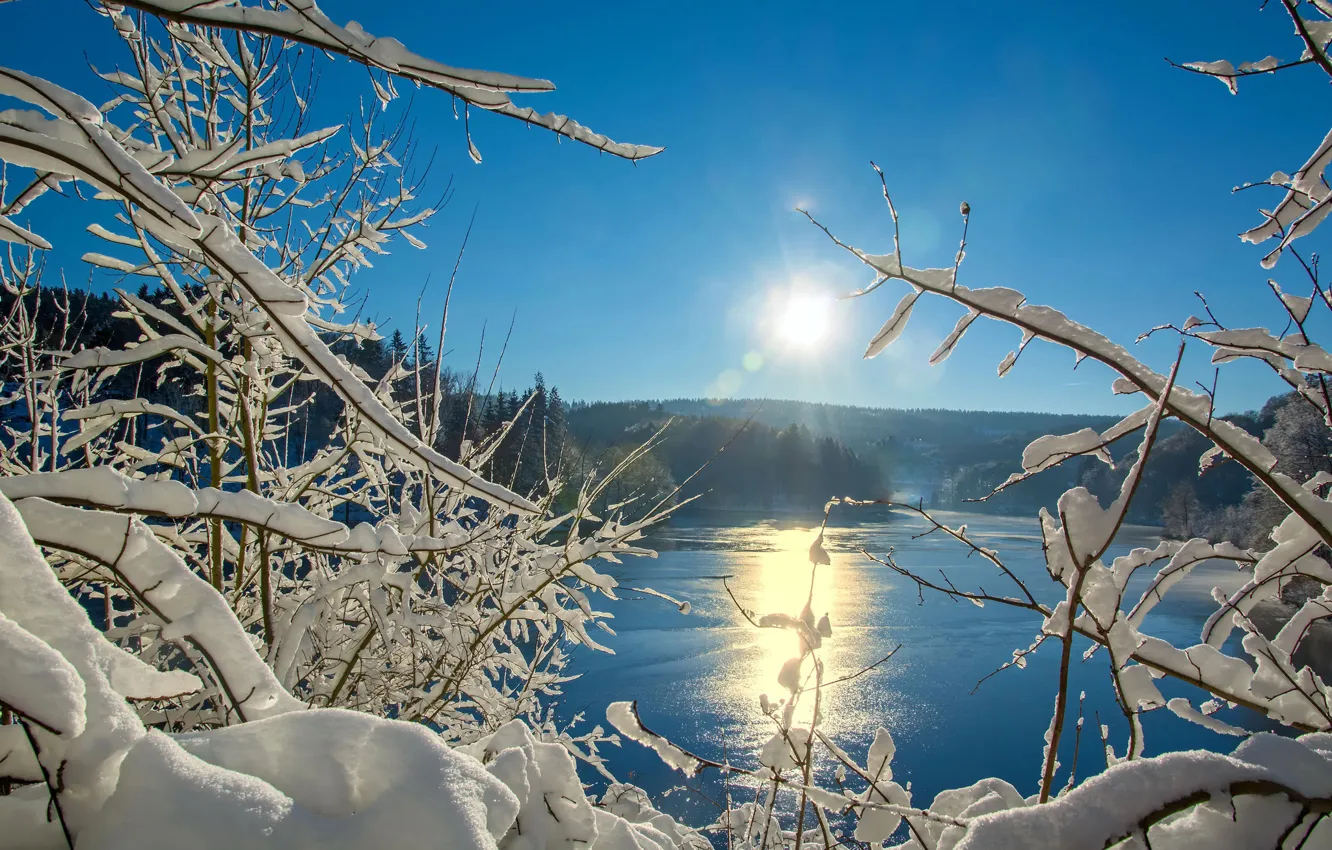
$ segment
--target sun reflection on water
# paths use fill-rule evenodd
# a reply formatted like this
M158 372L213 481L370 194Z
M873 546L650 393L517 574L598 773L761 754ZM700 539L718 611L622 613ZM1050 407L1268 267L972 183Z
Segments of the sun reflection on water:
M882 724L898 730L919 722L921 717L903 715L904 696L895 681L903 669L901 660L880 665L891 635L894 645L901 640L887 628L882 613L900 602L878 572L858 553L866 541L859 529L835 527L826 530L824 544L832 563L812 568L808 551L818 532L817 526L783 527L772 521L741 528L725 528L700 538L717 545L710 566L723 576L735 602L719 587L711 605L700 594L698 610L719 617L707 643L701 640L686 650L707 659L707 672L670 694L671 701L687 713L688 695L711 708L690 719L688 733L695 741L714 740L718 753L754 753L774 734L782 700L789 698L789 691L778 682L783 665L800 654L800 636L788 629L755 627L735 606L736 602L757 619L768 613L800 617L813 585L811 612L815 623L826 614L831 622L831 638L824 638L816 651L825 683L848 677L874 665L871 671L822 690L817 728L833 737L846 736L848 741ZM805 658L800 672L808 692L801 694L792 717L792 725L809 727L814 716L813 659ZM774 717L763 716L760 696L765 694Z
M808 552L816 532L811 530L786 529L773 531L770 540L772 551L757 554L756 584L749 598L741 601L759 614L783 613L799 617L807 602L812 600L811 610L815 620L831 610L838 591L838 564L815 567L809 562ZM759 694L767 694L774 704L790 695L777 681L783 665L800 654L802 641L795 632L787 629L763 628L754 631L759 656L741 685L752 700ZM835 640L826 643L815 652L823 664L825 680L840 675L836 663L838 654ZM808 693L799 701L794 718L796 724L807 725L813 717L813 693ZM812 688L813 659L806 658L801 670L802 681ZM824 715L828 708L825 695Z

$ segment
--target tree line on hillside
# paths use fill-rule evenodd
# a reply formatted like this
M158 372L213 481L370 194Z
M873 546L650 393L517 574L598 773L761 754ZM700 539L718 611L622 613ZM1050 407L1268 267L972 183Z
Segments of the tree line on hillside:
M1084 455L988 496L1018 470L1024 448L1043 434L1105 429L1117 420L1112 416L990 411L892 410L788 401L673 399L572 405L570 431L574 439L590 446L618 446L621 453L648 428L676 415L677 443L665 445L646 459L642 479L669 483L684 479L749 418L750 442L740 438L697 479L714 487L708 504L747 504L765 508L790 500L779 491L804 492L796 500L892 492L880 469L892 470L899 497L910 497L912 484L923 484L929 495L918 496L926 507L1024 515L1053 506L1065 489L1084 486L1105 503L1113 501L1137 453L1130 439L1108 446L1111 464ZM1145 470L1129 514L1130 522L1164 526L1168 536L1234 540L1248 546L1267 547L1267 534L1281 508L1244 468L1221 457L1201 472L1198 460L1211 443L1195 430L1167 420ZM1332 472L1332 436L1314 408L1290 393L1271 398L1260 410L1217 416L1262 440L1282 460L1279 468L1302 480L1319 471ZM816 451L805 447L778 461L776 435L793 428L806 435L832 472L821 479L810 476L801 459ZM787 485L767 484L771 475L786 476Z
M992 439L1008 435L1056 433L1087 427L1105 428L1117 421L1117 416L1048 413L1031 411L991 411L956 409L869 407L785 400L683 398L662 400L660 404L667 412L695 416L721 416L743 418L754 415L756 421L778 427L793 423L800 424L814 432L832 437L854 448L897 442L906 445L920 442L949 451L965 451L981 439ZM625 402L631 406L642 402Z
M1167 536L1176 539L1202 537L1214 541L1230 540L1241 546L1262 549L1271 547L1270 530L1285 514L1273 494L1240 465L1223 456L1203 459L1212 442L1195 430L1175 424L1165 429L1153 449L1128 515L1129 520L1163 527ZM1066 488L1084 486L1105 505L1113 501L1138 454L1127 439L1109 447L1112 464L1084 455L1004 490L985 502L977 502L1005 481L1017 467L1022 447L1010 445L1007 460L990 460L962 466L946 479L935 501L936 506L1023 513L1043 507L1050 508ZM1275 470L1302 482L1321 472L1332 474L1332 434L1318 410L1293 391L1270 398L1260 410L1217 416L1259 439L1278 460Z
M574 403L570 412L556 387L548 387L540 372L525 390L488 387L489 378L442 367L425 336L395 330L385 338L342 336L329 346L372 385L382 382L397 363L392 393L409 428L422 434L421 416L437 403L441 425L433 447L454 461L507 428L508 433L491 451L480 472L519 493L545 494L551 479L560 476L571 484L559 503L567 507L587 476L603 476L672 417L661 404ZM840 441L793 422L782 427L726 416L676 416L661 442L608 485L598 502L599 509L636 496L645 505L703 494L704 508L805 509L817 507L833 494L873 499L889 493L880 463L863 458ZM36 347L43 350L122 349L138 341L135 323L124 320L126 306L117 294L34 286L23 295ZM125 368L102 384L100 400L142 398L201 420L206 416L204 399L188 367L168 360L168 365ZM283 445L290 463L301 463L314 447L334 439L344 400L319 380L293 383L282 400L291 411ZM143 286L129 296L130 303L180 320L178 301L163 289ZM156 447L155 414L147 413L123 435L132 446ZM18 295L0 289L0 315L11 315ZM20 380L14 361L7 361L0 377L8 383Z
M965 498L1005 478L1026 445L1043 434L1071 432L1088 427L1103 431L1117 420L1112 415L1058 414L1024 411L988 411L875 408L784 400L730 399L667 399L659 401L631 401L605 404L597 416L600 430L618 431L642 418L644 409L692 417L753 418L754 422L780 429L796 423L819 437L831 437L865 462L891 471L894 496L940 507L966 507ZM1059 481L1038 482L980 509L1014 513L1055 499L1061 491Z
M1230 540L1242 546L1264 549L1272 547L1271 531L1288 513L1272 493L1241 467L1224 456L1200 472L1199 458L1211 445L1193 429L1181 430L1154 462L1159 466L1173 466L1175 470L1165 469L1156 478L1153 499L1159 496L1160 520L1170 536L1180 538L1200 536L1213 540ZM1315 475L1332 473L1332 435L1322 414L1302 396L1292 392L1271 398L1261 410L1225 418L1261 439L1262 443L1277 458L1274 470L1301 482L1313 480L1317 493L1326 489L1326 483L1317 486Z
M606 495L611 502L635 496L652 503L682 485L678 499L705 493L698 506L707 509L770 510L806 510L819 507L830 497L879 498L889 494L885 470L832 437L819 435L799 423L777 428L754 420L717 416L672 416L660 403L574 403L570 408L568 430L583 460L609 469L652 434L665 427L659 442Z
M872 499L891 494L884 466L895 470L933 463L940 485L926 503L934 507L1021 514L1052 505L1066 488L1083 485L1105 502L1113 499L1134 456L1127 440L1108 448L1114 464L1082 456L979 502L1017 470L1023 447L1041 433L1103 424L1098 417L999 412L901 411L789 402L671 400L656 402L566 403L539 372L523 391L482 386L483 377L440 367L426 338L396 330L385 339L343 337L330 346L372 384L384 380L396 362L402 369L392 388L413 431L421 428L417 407L437 403L441 424L434 448L454 460L508 426L508 435L494 448L482 472L520 493L543 493L556 474L576 482L611 469L676 414L662 441L606 489L600 507L636 496L645 503L706 493L702 508L808 509L837 494ZM1154 450L1129 517L1132 521L1163 525L1170 536L1226 539L1261 548L1282 506L1240 466L1221 459L1200 473L1198 459L1209 443L1195 430L1168 423ZM37 286L24 295L36 349L123 348L137 341L135 323L123 320L125 306L115 294ZM1291 393L1271 398L1262 409L1218 417L1261 439L1282 461L1278 469L1304 479L1320 471L1332 473L1332 436L1315 410ZM191 416L204 416L203 398L185 366L122 369L102 386L104 399L142 397ZM286 449L292 463L332 437L344 402L320 381L293 384L287 400L292 411ZM141 286L130 299L171 316L178 308L165 291ZM141 425L125 432L131 445L153 445L153 414L144 414ZM15 292L0 289L0 316L15 314ZM12 359L0 375L7 384L18 380ZM833 434L858 434L859 450ZM773 425L783 413L797 421Z

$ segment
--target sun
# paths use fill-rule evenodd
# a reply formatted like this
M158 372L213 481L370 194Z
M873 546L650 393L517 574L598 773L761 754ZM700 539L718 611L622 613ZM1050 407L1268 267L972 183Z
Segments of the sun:
M806 290L789 290L774 293L770 312L773 341L791 349L812 350L825 341L831 328L832 310L832 299L822 293Z

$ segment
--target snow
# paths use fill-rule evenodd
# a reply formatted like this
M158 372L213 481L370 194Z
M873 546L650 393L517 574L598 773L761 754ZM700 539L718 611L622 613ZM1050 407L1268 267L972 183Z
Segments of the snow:
M1305 207L1300 205L1298 198L1316 185L1322 173L1332 161L1332 131L1329 131L1322 142L1306 162L1290 179L1293 188L1283 199L1265 223L1240 235L1242 240L1256 244L1277 236L1305 211Z
M1166 754L1116 765L1042 806L1016 806L974 818L956 850L1039 850L1045 848L1101 847L1133 834L1138 822L1152 814L1163 802L1182 798L1198 791L1219 792L1246 780L1268 780L1278 782L1307 797L1325 797L1332 793L1332 765L1321 755L1299 743L1267 733L1257 733L1230 757L1199 751ZM1278 832L1286 825L1279 821L1258 819L1258 823L1279 823Z
M39 249L51 249L51 244L42 237L19 225L6 216L0 214L0 241L5 241L17 243Z
M1283 626L1273 642L1273 646L1292 656L1314 622L1332 617L1332 586L1325 587L1320 597L1307 600Z
M1168 704L1153 682L1149 668L1139 664L1133 664L1119 671L1119 681L1124 700L1132 709L1149 710L1164 707Z
M1072 457L1089 453L1108 464L1112 464L1112 460L1104 446L1102 435L1089 427L1074 433L1060 436L1049 435L1040 437L1028 445L1023 451L1022 466L1025 472L1034 473L1046 469Z
M104 508L180 518L194 516L240 522L264 528L310 547L333 551L366 554L440 551L458 547L469 538L462 534L433 537L426 535L399 536L387 521L376 527L364 524L365 531L350 530L343 524L314 514L298 504L276 502L247 491L220 491L211 487L193 491L176 481L135 480L107 466L90 469L70 469L57 472L10 476L0 479L0 492L14 500L35 497L70 504L89 504ZM129 402L112 401L67 413L66 418L84 419L138 408Z
M55 818L48 818L50 803L49 792L45 784L40 781L36 784L14 788L8 796L0 796L0 822L3 826L3 838L7 850L60 850L69 847Z
M937 365L943 362L949 357L971 325L980 314L976 311L969 311L959 318L955 326L932 354L929 361L931 365Z
M1291 316L1298 322L1304 323L1315 300L1311 296L1298 296L1278 290L1281 299Z
M633 587L627 589L637 592L642 593L662 599L676 605L680 612L685 615L691 614L691 603L687 600L682 600L651 588L643 587Z
M202 682L193 674L180 670L160 670L147 664L138 656L114 646L107 659L107 674L111 688L122 697L132 700L152 700L176 697L197 692L202 686Z
M65 500L144 513L159 513L169 516L188 516L198 507L193 494L184 484L174 481L141 481L130 478L109 467L97 467L89 469L71 469L58 472L8 476L0 480L0 489L11 501L35 497L51 500Z
M1273 646L1272 642L1253 629L1246 629L1242 644L1246 652L1257 660L1257 667L1249 684L1249 691L1265 706L1268 716L1286 724L1304 724L1313 728L1322 728L1332 722L1332 694L1317 674L1308 667L1296 669L1288 654Z
M15 723L0 727L0 777L26 782L42 782L43 778L40 766L30 744L27 733L21 724Z
M1184 67L1192 69L1218 78L1224 83L1231 94L1237 94L1236 72L1232 63L1227 60L1210 61L1185 63Z
M117 652L89 622L86 614L64 589L30 539L19 514L9 500L0 495L0 546L4 560L0 575L0 612L12 623L59 654L80 679L82 694L69 691L65 697L68 712L81 702L83 719L79 733L55 738L36 728L32 732L41 742L43 762L51 773L60 770L67 793L63 795L66 816L77 825L84 821L114 789L115 774L107 767L145 733L139 720L120 695L114 692L103 669ZM0 701L8 703L29 699L21 694L0 690ZM36 803L44 808L47 802L44 795Z
M200 5L189 0L135 0L124 5L166 15L175 20L226 28L259 27L289 39L345 56L352 60L446 92L468 103L535 125L616 156L635 160L658 154L663 148L615 142L567 117L551 113L542 115L529 108L515 106L504 92L543 92L555 89L551 82L501 73L456 68L419 56L394 38L373 36L353 21L342 27L331 22L312 0L291 0L281 9L236 5Z
M355 376L341 359L335 356L304 319L307 303L304 294L284 283L242 244L223 221L210 216L203 216L204 234L196 243L212 266L244 288L269 317L270 325L291 352L300 357L311 371L331 387L393 446L404 455L418 459L435 474L469 492L474 492L496 505L503 505L520 514L534 514L540 511L532 502L482 478L471 470L428 447L388 410L370 388Z
M1135 626L1141 626L1146 616L1172 587L1184 579L1196 566L1213 558L1242 559L1246 555L1231 544L1219 544L1215 546L1200 538L1195 538L1183 543L1162 543L1154 550L1134 550L1143 552L1143 564L1158 560L1168 554L1171 559L1158 572L1129 613L1129 621ZM1133 570L1129 568L1130 562L1126 560L1123 565L1118 558L1116 564L1117 581L1121 587L1125 586Z
M1239 67L1240 73L1262 73L1269 72L1278 66L1280 63L1277 57L1269 55L1263 59L1255 61L1243 62Z
M862 806L854 834L856 840L874 843L885 841L894 833L901 822L904 810L911 805L910 794L897 782L892 781L893 772L890 765L896 751L895 743L888 730L880 727L876 731L868 753L864 773L868 786L856 799L859 803L871 805ZM839 757L846 760L845 754L840 752Z
M784 662L778 673L777 683L795 695L801 688L801 670L803 658L799 657L793 657Z
M60 128L61 139L0 122L0 150L11 163L59 172L72 165L79 175L104 191L133 200L157 220L140 220L169 245L204 255L212 267L244 287L268 315L273 328L292 351L382 433L401 453L418 458L444 479L521 513L537 513L533 503L485 480L422 443L386 409L372 391L357 379L340 359L334 356L303 318L309 305L303 292L284 283L242 244L225 221L209 215L195 216L172 191L145 170L91 118L96 109L89 113L76 103L77 109L66 113L78 124L79 138ZM0 71L0 77L9 81L9 92L44 106L68 111L75 95L44 81L33 82L24 75L4 77ZM199 347L197 342L183 338L179 347ZM323 18L311 2L305 11ZM261 9L225 10L264 13ZM6 145L6 132L14 143ZM392 46L384 47L395 56Z
M815 629L818 634L825 639L832 637L832 630L828 614L823 614L818 620Z
M76 670L58 652L11 620L0 614L0 694L7 706L23 717L59 735L74 737L84 730L85 708L82 682Z
M301 839L287 824L302 818L285 796L260 779L213 768L186 753L166 735L151 731L129 751L119 766L115 791L88 825L79 830L79 847L100 850L149 850L186 846L203 848L255 844L271 836L291 847L315 847L315 843L295 843ZM164 813L148 821L152 829L145 829L144 814L157 811ZM332 840L331 832L320 839Z
M1279 244L1264 259L1263 264L1266 269L1274 267L1279 255L1296 240L1313 232L1320 225L1332 209L1332 204L1326 196L1315 203L1313 207L1297 217L1287 229Z
M126 5L179 20L226 28L254 27L280 33L283 37L346 55L358 61L373 65L406 77L450 88L471 88L481 92L526 91L551 91L555 87L547 81L493 72L473 71L450 67L413 54L395 39L374 37L353 21L342 27L333 24L311 0L295 0L287 4L290 12L238 5L201 7L186 0L137 0Z
M984 315L1021 329L1025 338L1038 337L1073 350L1080 358L1091 357L1119 373L1112 386L1116 393L1145 392L1154 397L1165 389L1166 378L1132 356L1127 349L1086 326L1073 321L1059 311L1046 306L1027 304L1021 292L1001 287L973 290L956 283L952 269L915 270L903 267L897 254L876 256L848 246L848 250L885 279L900 278L920 290L939 295L978 315ZM1177 385L1171 389L1167 412L1211 436L1218 448L1250 469L1269 471L1275 464L1275 459L1256 437L1224 420L1214 419L1207 398ZM1286 504L1328 515L1326 502L1318 508L1298 484L1285 476L1271 476L1275 495ZM1327 159L1332 162L1332 134L1325 143ZM1001 372L1016 359L1016 351L1001 366ZM1312 161L1303 174L1312 168L1321 174L1321 165ZM1332 543L1332 532L1327 532L1324 542ZM884 328L891 331L892 319Z
M1295 822L1300 815L1301 805L1278 797L1242 796L1227 800L1227 795L1218 793L1206 804L1195 806L1179 817L1157 826L1152 833L1154 846L1198 846L1212 848L1234 848L1238 850L1278 846L1287 825ZM1315 841L1304 845L1310 848L1319 846L1321 842Z
M204 651L233 709L244 719L257 719L304 708L303 704L290 695L256 651L225 600L206 581L194 573L139 520L61 506L38 498L20 500L17 507L33 538L49 546L84 554L108 566L137 596L140 602L164 624L163 639L190 639Z
M1248 732L1202 713L1192 706L1187 698L1177 697L1169 700L1166 704L1167 708L1177 716L1202 726L1220 734L1239 736L1248 736Z
M831 565L831 560L827 551L823 544L824 537L821 531L811 544L809 551L809 561L816 567L820 565Z
M893 775L890 764L896 752L896 746L891 734L887 729L881 727L877 729L867 757L867 773L877 780L891 780Z
M705 766L702 761L645 728L640 721L636 701L618 701L608 704L606 712L607 719L616 730L627 738L652 749L669 766L687 776L694 776Z
M1300 574L1311 576L1325 582L1332 582L1332 566L1313 553L1321 538L1320 533L1296 514L1291 514L1272 532L1272 539L1278 544L1260 558L1253 568L1253 577L1230 596L1225 605L1212 614L1204 625L1202 635L1205 642L1216 647L1222 646L1234 627L1233 614L1246 614L1260 601L1274 597L1278 593L1284 577Z
M151 169L158 176L188 175L213 180L235 180L243 176L246 171L271 164L284 162L298 152L320 144L333 137L342 129L341 125L335 125L292 138L281 138L239 151L243 140L238 139L226 150L196 149L177 159L170 159ZM293 165L299 166L299 160L291 160Z
M913 288L913 290L903 297L899 302L893 313L871 340L864 354L864 359L870 359L876 356L897 339L905 329L913 308L922 293L921 288Z
M153 177L117 143L103 127L101 114L92 104L75 94L54 84L11 69L0 68L0 92L39 106L57 117L56 121L38 126L57 135L46 135L30 123L0 122L0 148L7 161L40 170L74 174L112 195L131 189L143 208L165 225L193 235L198 232L199 224L192 211L168 188Z
M498 107L486 107L488 110L513 117L528 123L537 125L602 151L635 161L661 153L665 147L617 142L602 134L596 133L567 116L554 113L539 114L529 107L518 107L508 102Z
M1205 451L1200 457L1199 462L1199 473L1200 475L1206 472L1214 466L1228 458L1224 451L1218 447L1214 446Z
M102 120L101 112L86 99L35 76L14 69L0 68L0 94L16 98L40 107L53 115L62 116L99 125Z
M102 347L87 349L64 359L61 366L71 369L100 369L137 363L156 358L176 350L185 350L211 361L221 363L222 359L219 353L191 337L180 334L168 334L141 343L131 348L112 350Z
M786 629L796 632L801 639L804 647L816 649L822 645L822 635L802 619L788 614L778 612L765 614L758 618L757 623L761 628L773 628Z
M229 727L170 735L143 727L106 677L129 690L147 690L186 675L153 671L105 641L34 549L14 506L0 495L0 538L9 560L0 577L0 700L31 718L50 772L61 771L63 811L80 847L101 850L268 845L326 850L388 845L430 846L446 835L451 846L486 850L583 846L608 850L666 850L707 847L697 836L643 801L631 806L628 786L620 786L606 809L596 811L581 790L571 753L561 744L538 742L521 722L513 722L467 748L452 750L428 727L341 709L306 709L285 696L267 705L262 681L252 686L245 705L255 719ZM28 497L20 507L38 531L63 517L89 550L117 542L113 529L130 529L121 539L129 579L158 578L146 597L193 604L193 625L224 632L223 624L206 621L212 587L199 588L175 575L163 556L137 538L135 521L66 508ZM6 846L63 847L62 832L44 817L49 802L44 784L0 798ZM31 778L37 767L18 726L0 727L0 752L10 776ZM253 655L211 635L195 635L220 670L231 672L246 659L224 657L228 652Z
M873 842L884 842L896 831L902 820L902 814L893 807L909 805L909 798L904 790L898 783L887 781L874 783L874 790L865 793L867 803L886 802L893 805L880 807L864 806L853 834L857 841Z
M970 818L1024 806L1025 802L1019 793L1006 781L991 778L981 780L968 787L943 791L935 797L928 810L935 818L913 820L913 831L922 834L929 843L925 845L940 850L955 847L966 833L966 825ZM914 838L902 847L919 850L920 846Z
M97 848L226 848L262 842L289 848L377 847L391 836L393 843L424 846L447 834L455 846L491 850L507 830L517 809L517 798L476 760L450 750L426 727L335 709L321 709L226 728L171 737L153 731L132 748L121 766L118 787L78 846ZM172 814L155 820L153 830L143 829L142 812L154 810Z

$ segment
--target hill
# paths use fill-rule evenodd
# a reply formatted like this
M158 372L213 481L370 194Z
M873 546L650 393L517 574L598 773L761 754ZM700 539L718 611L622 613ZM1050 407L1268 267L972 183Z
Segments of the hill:
M567 432L579 455L604 468L611 465L669 423L661 440L611 495L612 502L640 491L660 498L680 484L682 498L706 493L702 508L754 511L815 511L833 494L878 498L890 493L881 465L860 455L832 436L817 433L797 422L776 426L755 420L719 415L698 416L671 412L654 402L626 404L572 404L567 417Z
M571 435L592 444L611 445L635 438L644 422L672 415L743 422L753 416L754 423L777 429L799 426L819 438L829 438L843 445L860 460L879 466L895 497L950 507L981 494L1018 467L1023 447L1043 434L1066 433L1089 427L1102 431L1118 420L1114 416L966 410L870 408L780 400L738 399L670 399L657 401L573 403L569 423ZM995 510L1027 510L1034 500L1044 504L1047 488L1056 495L1071 482L1057 472L1043 482L1024 483L1025 497L1016 489L994 503ZM1070 474L1083 472L1081 462L1070 465Z

